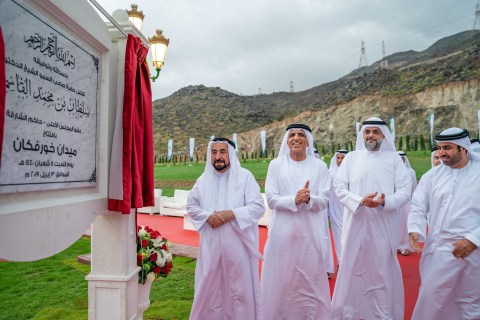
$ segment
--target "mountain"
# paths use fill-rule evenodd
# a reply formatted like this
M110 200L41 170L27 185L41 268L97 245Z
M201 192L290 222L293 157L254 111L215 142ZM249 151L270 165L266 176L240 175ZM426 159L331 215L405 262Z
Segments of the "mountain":
M245 131L272 122L272 114L258 108L255 102L255 97L237 95L218 88L208 88L202 85L184 87L167 98L153 101L153 115L155 150L166 149L167 139L174 139L174 145L177 149L176 143L180 141L187 147L189 137L196 137L196 144L209 141L209 135L222 136L230 136L234 132Z
M460 118L449 116L449 110L453 113L458 111L467 112L470 118L475 118L474 112L480 104L480 94L477 95L480 76L480 31L471 30L459 33L439 40L422 52L410 51L395 53L387 57L388 67L380 68L380 60L367 67L358 68L338 80L320 85L304 91L293 93L281 92L251 96L242 96L217 88L209 88L202 85L185 87L168 97L153 102L154 139L156 154L166 154L167 139L174 139L174 151L182 153L188 149L188 137L196 137L196 145L206 144L210 134L217 136L231 136L232 132L243 133L239 135L241 149L247 152L257 150L260 142L258 131L262 128L271 128L267 133L267 148L278 146L281 130L273 129L278 127L284 129L287 124L300 119L316 128L315 137L326 145L344 143L352 140L352 127L368 115L377 115L387 120L394 116L398 125L402 116L408 125L397 128L397 134L419 134L426 135L429 131L423 129L425 120L417 116L435 109L436 123L443 126L456 125L452 120ZM456 96L446 100L438 96L449 91L456 91ZM467 122L466 127L477 130L476 122ZM437 97L436 102L423 97L429 93ZM375 108L362 104L362 99L375 104ZM341 110L343 116L334 119L330 116ZM331 118L327 125L325 120ZM250 137L249 132L255 133Z

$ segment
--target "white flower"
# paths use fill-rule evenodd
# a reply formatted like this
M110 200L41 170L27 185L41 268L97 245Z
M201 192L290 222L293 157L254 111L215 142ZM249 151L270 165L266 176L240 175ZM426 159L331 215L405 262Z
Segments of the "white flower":
M154 281L155 279L155 273L153 272L149 272L146 277L147 280L150 281Z
M152 255L153 253L158 252L153 248L148 248L147 250L148 256Z
M164 240L160 237L159 237L153 240L153 245L156 249L157 248L162 246L162 240Z
M141 237L145 237L147 235L147 231L142 228L143 229L141 229L138 231L138 235Z
M172 254L169 252L167 252L166 255L166 260L167 262L171 262L172 260Z
M157 257L156 263L159 267L163 267L166 263L166 258L164 254L159 254Z

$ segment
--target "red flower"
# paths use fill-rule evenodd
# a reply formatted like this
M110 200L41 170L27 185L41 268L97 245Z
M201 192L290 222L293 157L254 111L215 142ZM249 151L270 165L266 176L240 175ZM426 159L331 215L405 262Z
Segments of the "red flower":
M154 272L155 276L167 277L173 267L172 261L167 263L164 266L158 266L157 261L158 257L163 254L162 250L168 253L167 239L162 238L160 232L157 231L148 226L137 226L137 265L143 269L138 273L139 283L145 283L148 272ZM141 230L145 230L146 234L143 239L138 233ZM160 243L162 247L155 247Z
M157 253L152 253L149 258L149 260L153 262L157 260L157 255L158 257Z
M165 274L169 275L168 274L170 273L171 269L173 266L172 262L169 262L165 265L164 270Z

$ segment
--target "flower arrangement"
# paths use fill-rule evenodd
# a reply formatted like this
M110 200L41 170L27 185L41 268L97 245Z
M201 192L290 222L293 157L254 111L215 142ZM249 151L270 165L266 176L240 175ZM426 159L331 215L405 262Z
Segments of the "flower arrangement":
M170 242L163 238L159 232L147 226L137 226L137 265L141 267L138 278L139 283L144 284L146 280L152 281L156 279L158 276L165 277L169 274L173 266L172 261L172 256L168 249Z

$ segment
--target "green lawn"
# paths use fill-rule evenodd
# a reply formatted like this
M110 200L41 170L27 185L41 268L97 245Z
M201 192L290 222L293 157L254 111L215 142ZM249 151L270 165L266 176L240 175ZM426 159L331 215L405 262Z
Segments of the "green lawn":
M180 163L176 163L176 165L168 164L156 164L155 167L154 174L155 180L187 180L194 181L202 174L205 169L205 162L193 163L187 163L188 164ZM253 175L258 179L265 179L270 159L264 159L262 160L253 160L241 161L242 166L252 172Z
M76 262L76 256L90 252L90 238L81 238L69 248L62 252L49 258L34 262L0 262L0 320L7 319L87 319L88 306L87 282L84 277L89 273L89 267ZM145 319L160 320L173 320L188 319L193 297L194 276L195 260L175 256L173 272L166 278L161 278L154 282L151 292L151 306L145 314ZM162 165L155 165L155 179L170 180L196 180L204 170L205 163L186 165L178 163L174 166ZM418 178L430 168L430 152L408 152L409 159L412 165L416 170ZM265 179L269 162L260 160L242 161L242 166L250 170L257 179ZM162 191L162 195L173 196L174 188L167 188ZM325 162L330 163L330 157L325 156Z
M155 180L177 180L194 181L201 175L205 168L205 162L196 163L176 163L176 165L168 164L155 164ZM431 167L429 151L410 151L407 155L412 166L416 172L418 180ZM241 166L252 172L256 179L266 179L266 176L270 159L263 159L261 160L251 160L241 161ZM162 188L162 195L167 196L173 196L175 188ZM331 155L325 155L324 160L329 166Z
M90 267L76 262L76 256L90 252L90 238L81 238L69 248L49 258L33 262L0 262L0 319L4 320L21 319L74 319L88 319L88 284L84 277L90 272ZM188 319L189 313L193 299L195 259L181 257L174 257L174 268L168 278L159 278L153 283L150 296L151 306L144 315L144 319L167 320Z

